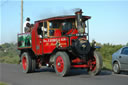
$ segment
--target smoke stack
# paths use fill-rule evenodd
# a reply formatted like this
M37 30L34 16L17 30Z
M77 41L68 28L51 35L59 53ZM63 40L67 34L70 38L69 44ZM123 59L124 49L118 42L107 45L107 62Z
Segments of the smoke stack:
M77 24L77 28L79 33L83 33L84 31L82 25L82 12L83 14L82 9L80 9L80 10L75 12L76 16Z

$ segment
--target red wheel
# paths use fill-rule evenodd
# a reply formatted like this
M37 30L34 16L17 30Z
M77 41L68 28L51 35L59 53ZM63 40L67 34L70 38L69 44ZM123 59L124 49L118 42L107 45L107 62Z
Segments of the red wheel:
M57 74L57 75L62 76L66 76L68 73L70 69L70 62L68 54L65 52L57 52L54 56L55 58L54 63L54 67Z
M90 71L95 71L96 69L96 59L94 55L93 59L89 60L88 64L90 67L89 66Z
M23 69L26 70L27 66L27 60L25 56L24 55L22 61Z
M60 56L59 55L56 59L56 68L58 72L62 72L64 68L64 62L62 57Z
M30 53L26 52L24 52L21 56L22 64L23 72L26 73L34 72L36 64L35 59L32 59L32 55Z
M89 65L88 72L89 74L94 76L95 75L99 74L101 70L102 66L102 58L100 54L98 52L94 51L93 58L92 56L90 60L89 58L88 65Z

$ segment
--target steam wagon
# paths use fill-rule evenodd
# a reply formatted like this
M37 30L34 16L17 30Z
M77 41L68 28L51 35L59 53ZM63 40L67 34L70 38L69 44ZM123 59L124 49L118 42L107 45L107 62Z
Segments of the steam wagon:
M53 17L37 21L36 20L31 32L18 34L18 50L20 50L20 55L19 55L21 63L22 63L23 72L28 73L34 72L36 68L37 69L41 69L39 68L43 66L53 67L53 69L55 69L56 74L60 76L67 76L65 75L69 74L69 70L73 68L86 68L88 73L91 75L96 75L100 73L102 65L102 59L100 54L96 50L97 47L94 42L90 44L89 39L89 25L88 20L92 17L88 16L82 16L82 10L80 10L75 12L75 15L65 16L61 16Z

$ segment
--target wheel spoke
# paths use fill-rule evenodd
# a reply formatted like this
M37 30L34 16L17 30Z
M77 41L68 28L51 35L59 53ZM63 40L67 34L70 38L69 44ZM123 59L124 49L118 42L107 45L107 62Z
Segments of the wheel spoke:
M56 67L58 72L62 72L64 68L64 64L63 59L61 56L58 56L56 60Z
M95 59L90 59L89 62L90 69L91 71L95 71L96 67L96 62L95 55L93 58Z
M96 61L94 61L91 63L95 65L96 63Z

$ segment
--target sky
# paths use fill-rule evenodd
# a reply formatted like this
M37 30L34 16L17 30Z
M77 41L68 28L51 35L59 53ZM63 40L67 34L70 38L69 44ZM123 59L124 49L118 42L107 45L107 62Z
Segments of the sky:
M87 15L92 17L91 18L89 21L89 27L90 31L89 35L90 37L90 41L95 40L95 41L103 44L106 43L117 44L121 44L126 45L124 44L128 43L128 0L24 0L23 6L23 21L25 21L26 17L30 17L31 19L31 23L33 23L38 20L54 16L66 15L70 15L74 14L74 11L73 10L77 8L81 8L83 11L84 12L83 15ZM16 42L17 40L17 34L20 33L20 29L21 9L21 1L19 0L0 0L0 45L1 43L12 42Z

